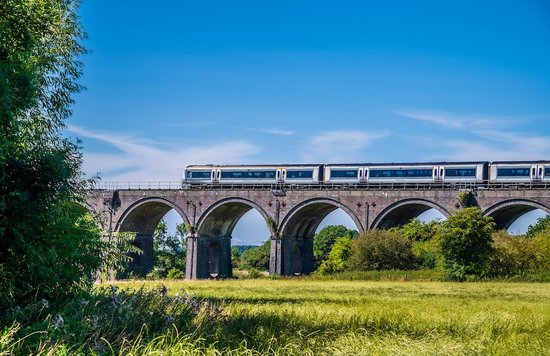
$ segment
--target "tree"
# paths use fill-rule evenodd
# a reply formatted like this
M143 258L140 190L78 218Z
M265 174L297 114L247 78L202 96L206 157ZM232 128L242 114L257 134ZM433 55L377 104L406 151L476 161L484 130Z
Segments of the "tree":
M492 251L492 235L495 224L492 218L484 216L479 208L472 207L459 210L444 222L441 227L440 245L445 264L446 275L448 279L461 281L478 278L487 274L489 266L489 261Z
M352 246L352 251L348 263L350 269L363 271L368 270L383 270L398 269L407 270L416 268L416 259L412 250L412 242L404 237L397 230L371 230L359 236L354 242Z
M331 250L333 245L338 238L343 237L349 237L350 239L355 237L358 235L357 231L349 229L342 225L331 225L322 229L319 233L315 234L314 238L313 247L314 256L317 265L320 265L323 261L327 259L328 255Z
M401 228L401 232L404 237L412 241L419 241L421 242L430 240L438 233L439 227L441 223L439 221L423 222L415 218Z
M174 235L170 235L168 232L167 225L163 218L161 219L153 235L153 240L154 260L153 271L151 276L157 278L166 278L171 271L174 276L174 270L183 272L185 269L186 245L186 234L184 225L181 224L176 227L176 231Z
M253 268L261 271L265 271L269 269L270 252L271 244L271 240L269 239L259 246L247 249L241 254L241 260L240 267L244 269L249 269Z
M346 269L348 260L351 254L352 250L353 241L349 236L344 236L336 239L333 245L331 250L328 255L327 259L322 262L317 272L322 275L327 274L342 272Z
M91 285L93 273L100 265L100 233L85 210L74 203L83 203L83 191L86 183L81 177L80 169L82 160L77 144L63 137L60 132L71 113L72 95L83 89L77 82L83 68L77 58L86 52L78 42L85 37L77 20L78 2L69 0L2 0L0 4L0 286L0 309L16 303L24 303L36 298L59 300Z
M549 235L550 235L550 215L548 215L543 218L539 218L535 224L528 227L528 230L526 234L528 237L532 237L540 233L545 232Z

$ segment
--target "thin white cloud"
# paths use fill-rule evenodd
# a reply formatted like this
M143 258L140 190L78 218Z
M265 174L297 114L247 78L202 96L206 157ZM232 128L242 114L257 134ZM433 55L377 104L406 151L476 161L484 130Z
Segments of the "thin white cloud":
M278 128L260 128L258 129L249 129L250 131L254 131L262 133L270 134L275 135L289 136L294 135L295 132L291 130L284 129Z
M322 132L311 137L306 141L306 146L302 153L301 157L304 162L343 162L366 161L364 149L375 140L389 136L389 132L370 132L351 130L337 130L335 131Z
M133 181L177 181L181 179L183 168L190 164L214 163L218 164L239 163L246 162L260 151L258 147L244 140L224 142L220 141L207 145L202 145L198 147L188 146L161 148L153 142L149 142L137 137L88 130L75 126L71 126L67 129L80 138L97 140L117 149L119 152L107 153L97 153L84 151L84 163L83 170L89 176L101 171L102 180Z
M404 110L402 111L394 111L399 115L410 118L415 120L427 122L444 128L451 129L466 130L466 131L482 129L490 129L496 127L510 126L526 120L530 120L530 117L506 116L497 116L474 114L456 114L442 111L424 110Z

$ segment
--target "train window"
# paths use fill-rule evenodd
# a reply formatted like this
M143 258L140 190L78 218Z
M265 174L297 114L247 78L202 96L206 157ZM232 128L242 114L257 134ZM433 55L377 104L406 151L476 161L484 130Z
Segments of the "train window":
M331 169L331 178L346 178L350 179L357 178L358 176L358 170L356 169L352 170L340 169Z
M301 171L293 170L289 170L288 172L287 170L286 178L289 179L311 179L313 176L313 171L311 170L305 170Z
M476 175L476 168L471 168L451 169L447 168L445 172L446 177L475 177Z
M519 167L521 168L498 168L497 171L497 176L510 177L529 177L530 175L530 168L525 167L523 168Z
M545 174L543 175L547 176L550 176L550 166L546 166L545 169Z
M270 179L275 178L276 172L275 170L270 171L221 171L221 179Z
M432 177L433 173L431 169L370 169L370 178L411 178Z
M189 172L188 173L188 178L193 179L210 179L211 177L211 171L191 171Z

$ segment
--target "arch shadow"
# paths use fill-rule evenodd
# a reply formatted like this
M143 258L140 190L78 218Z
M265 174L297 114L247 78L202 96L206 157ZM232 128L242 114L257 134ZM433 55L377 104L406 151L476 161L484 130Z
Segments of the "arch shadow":
M360 234L365 231L364 227L354 212L345 205L335 200L327 198L315 198L304 201L293 208L285 217L281 224L279 231L283 237L304 238L309 239L313 237L319 225L327 215L339 208L346 212L353 222Z
M449 211L440 205L425 199L412 198L401 200L390 205L380 212L373 222L371 226L372 229L382 228L383 229L405 225L412 219L433 208L437 210L447 218L450 216Z
M497 231L502 229L507 230L518 218L527 213L534 210L539 209L550 215L550 208L542 204L532 200L526 199L510 199L498 203L485 210L483 215L492 217L495 221Z
M114 229L117 232L131 232L136 233L134 244L142 250L142 254L135 254L131 253L132 261L128 267L129 270L137 273L143 276L152 270L154 262L153 239L154 232L160 221L164 215L173 209L179 214L185 224L189 224L189 219L179 206L163 198L157 197L147 197L136 201L125 210L119 219ZM119 277L123 277L126 273L122 273Z
M200 217L197 223L196 230L199 236L208 237L227 237L231 236L235 226L245 213L253 209L259 212L263 218L271 232L274 232L267 222L270 218L263 208L251 201L246 199L233 197L220 200L211 205Z

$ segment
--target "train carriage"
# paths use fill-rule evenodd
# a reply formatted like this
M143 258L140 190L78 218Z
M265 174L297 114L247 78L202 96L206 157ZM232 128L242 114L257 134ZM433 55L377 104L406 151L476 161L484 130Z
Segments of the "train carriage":
M503 161L499 162L493 162L490 166L490 183L525 183L550 181L550 161Z

